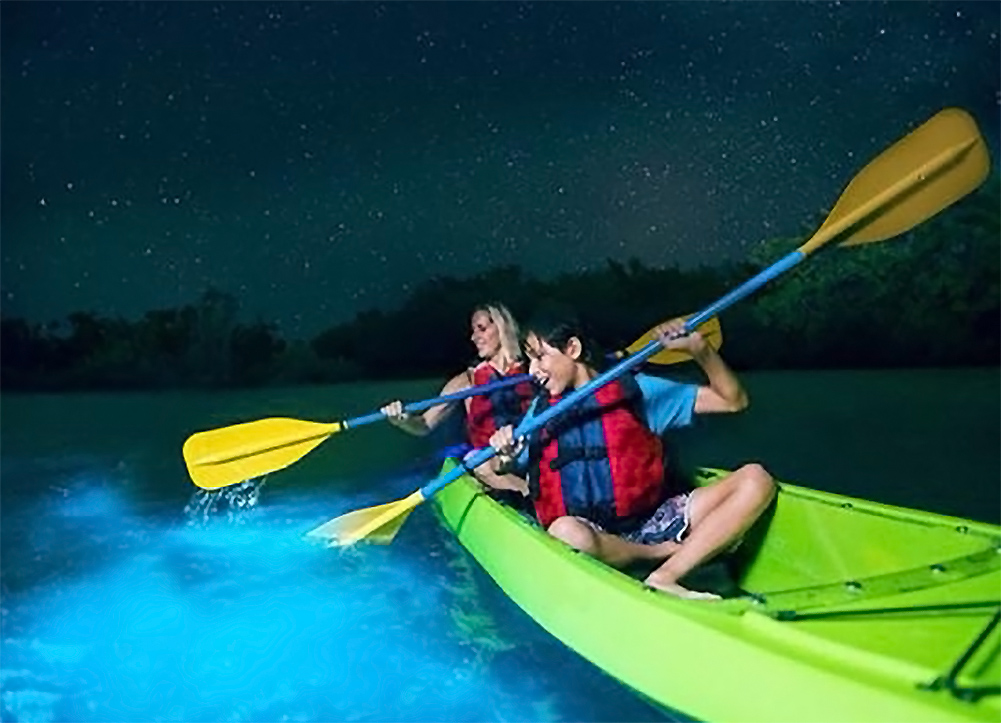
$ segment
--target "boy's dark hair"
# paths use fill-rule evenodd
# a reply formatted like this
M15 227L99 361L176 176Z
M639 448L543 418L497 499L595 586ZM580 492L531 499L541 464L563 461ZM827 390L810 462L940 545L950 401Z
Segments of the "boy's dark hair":
M527 324L523 325L521 336L523 344L529 334L533 334L553 347L563 351L571 338L576 337L580 340L582 348L581 361L592 366L599 366L604 359L599 347L590 336L584 324L572 308L560 302L546 302L537 309Z

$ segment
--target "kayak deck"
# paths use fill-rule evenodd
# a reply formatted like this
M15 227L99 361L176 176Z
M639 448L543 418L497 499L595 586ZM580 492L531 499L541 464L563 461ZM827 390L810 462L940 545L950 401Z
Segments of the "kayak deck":
M512 510L493 501L467 476L443 489L434 499L443 521L509 597L553 635L615 677L653 701L703 719L873 721L1000 720L1001 632L996 626L1001 600L1001 528L820 492L782 483L774 507L751 531L729 562L743 595L718 602L683 601L650 589L637 580L570 549ZM708 484L725 472L702 469L696 484Z

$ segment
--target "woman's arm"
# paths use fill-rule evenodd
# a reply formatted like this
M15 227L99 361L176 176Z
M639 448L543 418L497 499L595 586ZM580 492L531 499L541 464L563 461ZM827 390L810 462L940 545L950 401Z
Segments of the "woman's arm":
M417 436L426 436L447 418L459 402L457 401L440 404L426 410L420 414L413 415L403 412L403 402L398 400L386 405L380 409L390 423L408 433ZM450 379L442 389L439 396L456 393L467 389L471 384L468 372L463 372Z

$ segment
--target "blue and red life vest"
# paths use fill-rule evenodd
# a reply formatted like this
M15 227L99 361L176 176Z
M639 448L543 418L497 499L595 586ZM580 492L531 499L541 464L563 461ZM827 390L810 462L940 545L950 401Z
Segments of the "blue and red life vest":
M642 411L642 393L635 379L627 373L623 378L610 382L544 426L541 432L533 436L529 449L529 484L539 521L546 529L556 518L567 515L584 517L612 533L627 531L646 520L667 496L663 443L646 425ZM559 398L549 399L550 406L558 402Z
M531 382L524 382L513 386L495 390L488 394L471 397L466 416L469 441L476 449L488 446L490 438L496 430L507 425L518 425L534 395L534 390ZM482 362L473 369L472 378L474 385L481 385L500 380L505 377L525 373L522 363L514 362L502 375L488 362Z

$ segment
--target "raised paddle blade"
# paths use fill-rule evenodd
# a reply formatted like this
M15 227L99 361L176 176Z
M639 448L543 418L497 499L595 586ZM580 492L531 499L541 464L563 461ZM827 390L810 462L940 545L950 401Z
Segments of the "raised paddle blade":
M960 108L946 108L890 147L860 171L846 188L822 226L801 250L808 253L836 236L845 234L838 245L849 246L882 241L905 232L967 195L985 180L989 172L990 162L985 142L971 116Z
M348 546L363 539L379 544L389 544L409 515L424 499L420 489L402 500L354 511L333 519L307 533L307 537L325 541L332 546Z
M713 349L720 350L723 339L720 323L717 316L712 318L700 325L696 329ZM663 365L669 365L690 360L691 356L686 352L675 349L663 349L647 359L648 362ZM655 330L651 329L636 341L626 348L625 353L632 354L645 347L648 343L657 339Z
M215 489L234 484L270 473L291 465L342 427L341 423L319 423L286 418L268 418L197 433L187 439L183 447L183 454L191 480L202 489Z

